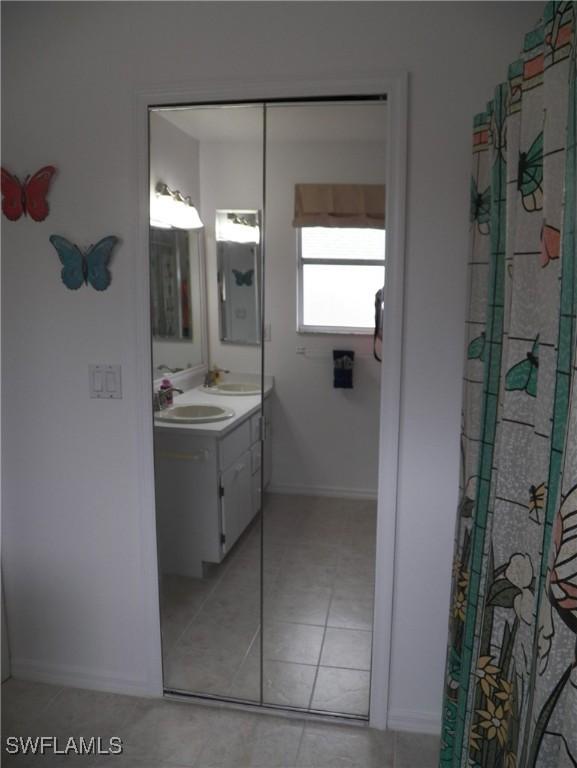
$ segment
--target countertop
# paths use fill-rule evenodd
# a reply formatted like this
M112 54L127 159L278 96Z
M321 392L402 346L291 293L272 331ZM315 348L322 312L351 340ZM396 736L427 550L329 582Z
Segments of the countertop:
M232 409L235 415L230 418L219 421L194 424L195 423L172 423L164 421L154 420L154 428L167 434L171 431L190 433L201 436L207 436L219 438L224 436L234 429L242 421L260 411L261 405L261 395L223 395L208 393L200 386L186 391L180 395L175 395L172 405L189 405L193 404L216 405ZM273 388L272 383L265 384L264 396L265 400L269 396Z

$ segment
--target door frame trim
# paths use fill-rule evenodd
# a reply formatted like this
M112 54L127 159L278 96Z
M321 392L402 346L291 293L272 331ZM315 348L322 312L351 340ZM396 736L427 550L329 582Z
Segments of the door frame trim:
M327 76L314 80L300 79L244 81L239 80L194 82L149 87L134 93L134 153L136 190L137 254L148 254L149 155L148 140L148 107L217 102L264 102L272 100L324 97L387 95L386 175L386 270L382 357L386 362L381 371L379 457L374 623L370 699L370 725L382 729L387 727L389 707L394 609L398 467L403 349L406 196L407 184L408 108L408 73L404 71ZM135 405L138 425L138 461L142 566L143 610L147 628L148 692L158 697L163 693L155 507L152 403L152 380L149 299L149 269L136 269L134 290L136 294L136 377Z

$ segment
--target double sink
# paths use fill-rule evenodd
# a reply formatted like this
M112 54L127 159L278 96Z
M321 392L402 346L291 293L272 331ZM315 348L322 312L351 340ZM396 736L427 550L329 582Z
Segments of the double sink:
M191 404L189 405L175 405L165 410L155 413L155 420L163 422L192 424L199 423L210 423L228 419L234 416L235 412L229 408L217 405L203 404ZM223 382L210 387L199 387L200 392L220 395L259 395L261 391L255 384L243 382Z

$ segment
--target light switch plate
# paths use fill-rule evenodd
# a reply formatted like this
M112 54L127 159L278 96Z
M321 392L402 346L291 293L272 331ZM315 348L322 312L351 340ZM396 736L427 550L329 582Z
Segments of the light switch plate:
M90 397L98 399L122 399L121 365L89 365L89 377Z

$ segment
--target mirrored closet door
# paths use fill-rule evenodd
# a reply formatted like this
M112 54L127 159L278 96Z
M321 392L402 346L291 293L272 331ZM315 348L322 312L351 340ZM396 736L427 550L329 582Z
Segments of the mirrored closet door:
M150 113L151 291L155 392L166 378L184 394L174 393L173 405L155 412L155 468L164 680L166 691L367 719L369 710L375 555L380 370L375 322L376 293L384 285L386 101L379 99L157 108ZM161 229L164 184L178 204L194 207L199 219L191 229Z
M265 348L265 368L275 379L273 421L273 484L266 495L263 523L263 703L366 718L369 713L375 555L380 366L372 354L376 292L383 286L385 250L384 209L386 106L385 102L328 102L267 104L266 133L266 252L265 319L273 330Z
M154 388L162 396L163 380L184 393L173 392L173 404L155 411L155 475L164 687L170 691L260 702L261 539L261 334L263 170L263 106L233 106L150 110L151 299ZM189 220L177 209L195 208L199 221Z

